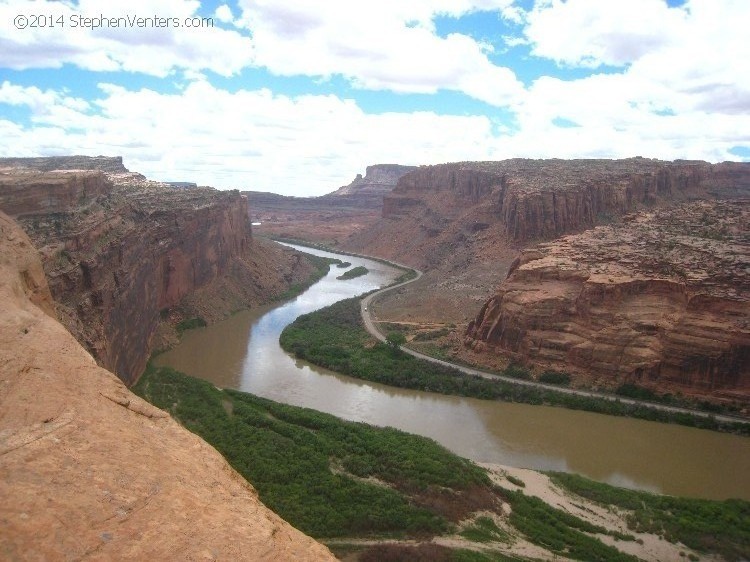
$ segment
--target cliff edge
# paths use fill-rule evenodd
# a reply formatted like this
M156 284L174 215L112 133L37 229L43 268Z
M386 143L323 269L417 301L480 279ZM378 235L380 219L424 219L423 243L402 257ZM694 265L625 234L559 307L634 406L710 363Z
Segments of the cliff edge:
M335 560L327 549L287 524L259 501L256 492L209 445L177 424L166 414L133 395L116 376L100 367L54 317L53 303L38 255L26 234L7 215L0 213L0 386L0 534L0 553L7 560Z
M623 224L599 227L526 249L511 267L509 275L468 326L465 344L479 353L473 358L482 363L482 355L502 355L517 361L567 371L595 386L611 387L631 382L660 391L750 403L750 237L750 200L702 201L625 217Z
M121 159L71 157L1 160L7 167L0 169L0 209L16 219L39 250L60 320L102 365L130 384L140 375L151 352L177 336L168 327L195 318L214 322L241 308L263 303L284 292L290 285L304 281L312 272L312 266L298 255L275 244L253 238L247 210L247 199L236 191L220 191L205 187L184 189L148 180L139 174L120 171ZM79 167L73 170L47 168L66 165Z

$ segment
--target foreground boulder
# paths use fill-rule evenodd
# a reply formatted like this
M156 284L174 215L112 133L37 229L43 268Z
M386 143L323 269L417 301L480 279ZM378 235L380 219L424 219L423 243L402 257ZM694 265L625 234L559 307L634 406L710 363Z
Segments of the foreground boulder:
M129 392L118 378L98 365L54 316L54 307L38 255L28 237L5 215L0 213L0 388L0 558L14 560L334 560L328 550L286 523L262 504L253 488L241 478L214 449L179 425L167 415Z

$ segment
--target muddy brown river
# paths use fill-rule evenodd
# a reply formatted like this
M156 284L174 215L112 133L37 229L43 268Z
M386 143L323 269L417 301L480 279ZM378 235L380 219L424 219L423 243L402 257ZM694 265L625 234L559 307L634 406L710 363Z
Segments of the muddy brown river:
M720 499L735 497L750 500L750 439L691 428L550 407L513 404L398 389L350 378L296 359L281 349L278 342L281 331L298 316L341 300L388 284L401 272L372 260L300 248L304 251L340 259L369 268L366 276L344 281L335 278L346 270L332 267L328 275L292 301L242 312L221 323L187 332L178 346L156 358L155 362L210 381L219 387L234 388L288 404L316 409L346 419L382 426L390 426L435 439L453 452L474 460L536 469L574 472L606 483L676 495Z

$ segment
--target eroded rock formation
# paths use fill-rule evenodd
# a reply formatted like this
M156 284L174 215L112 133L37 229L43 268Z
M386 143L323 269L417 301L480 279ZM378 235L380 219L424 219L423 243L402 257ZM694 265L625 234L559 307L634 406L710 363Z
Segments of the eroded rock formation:
M392 164L367 165L365 177L359 173L351 183L323 197L332 201L338 198L349 198L353 200L358 200L361 206L379 208L382 204L382 198L394 189L401 177L417 168L413 166L408 166Z
M98 156L88 156L75 155L69 156L23 157L6 157L0 158L0 168L7 167L41 171L72 170L92 170L110 173L127 173L128 169L124 166L122 157Z
M384 198L383 220L349 240L345 248L405 260L428 269L455 252L472 252L464 249L477 232L484 231L494 235L497 243L519 247L531 242L580 231L633 211L696 198L734 197L750 193L750 164L742 163L711 164L698 161L680 161L668 162L642 158L620 160L539 160L515 159L495 162L466 162L421 167L403 176L394 190Z
M244 192L248 197L252 219L259 223L258 229L260 233L288 238L301 239L336 246L356 231L372 225L380 216L383 203L383 196L393 190L399 178L416 167L391 164L368 165L364 178L360 174L349 184L331 193L318 197L290 197L272 193L258 192Z
M237 474L215 450L166 415L128 391L119 379L99 366L54 317L52 298L45 281L42 265L30 239L4 213L0 213L0 388L0 551L5 560L335 560L328 550L286 523L263 505L252 487Z
M219 191L209 188L178 189L128 172L76 171L39 172L27 169L5 169L0 172L0 208L16 216L40 251L61 321L103 366L111 370L127 382L132 382L142 371L152 350L160 344L153 339L163 317L169 315L184 319L199 316L210 322L245 306L268 300L294 282L302 281L312 272L309 264L298 256L252 238L245 197L236 191ZM43 167L43 162L34 159L34 166ZM79 157L73 163L81 166Z
M750 209L750 200L729 201L701 201L627 217L622 224L599 227L524 250L512 267L509 275L467 329L466 345L483 354L499 353L523 363L577 373L591 383L609 388L628 381L660 390L750 401Z

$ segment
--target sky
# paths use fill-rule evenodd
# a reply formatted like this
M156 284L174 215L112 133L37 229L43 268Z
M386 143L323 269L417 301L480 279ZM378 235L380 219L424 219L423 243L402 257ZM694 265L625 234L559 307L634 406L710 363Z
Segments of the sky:
M0 1L0 156L99 155L122 156L127 167L152 179L305 196L321 195L347 184L370 164L391 163L414 165L513 158L617 158L639 156L661 159L750 160L750 0L114 0Z

